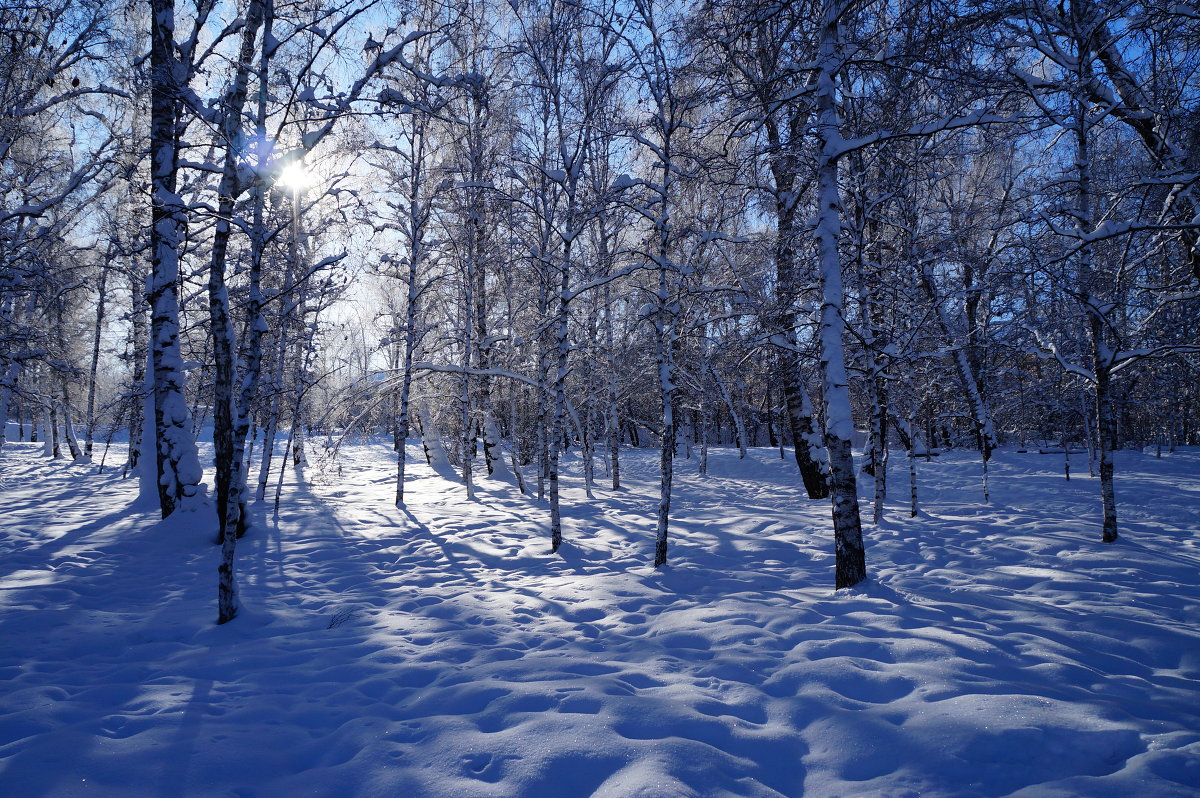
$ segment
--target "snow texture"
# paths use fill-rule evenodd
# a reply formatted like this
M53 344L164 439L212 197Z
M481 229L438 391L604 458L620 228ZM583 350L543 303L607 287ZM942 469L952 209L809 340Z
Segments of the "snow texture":
M828 501L806 501L794 467L772 450L710 450L708 478L677 461L671 567L651 570L658 452L623 452L624 491L584 504L578 459L564 459L564 546L550 557L543 508L502 482L480 479L478 502L465 502L461 486L434 475L413 446L406 512L392 507L392 453L387 445L348 447L338 476L309 469L314 486L289 484L278 521L259 509L238 553L244 613L225 627L214 625L218 549L194 512L158 521L156 513L131 511L136 482L39 456L39 446L11 441L0 459L0 792L7 796L128 795L564 796L1196 796L1200 778L1200 549L1200 449L1163 456L1118 452L1123 538L1100 545L1096 480L1060 478L1060 458L1000 450L993 460L994 504L976 505L978 459L950 452L920 467L923 516L909 520L905 494L888 506L893 519L866 531L871 581L835 594Z

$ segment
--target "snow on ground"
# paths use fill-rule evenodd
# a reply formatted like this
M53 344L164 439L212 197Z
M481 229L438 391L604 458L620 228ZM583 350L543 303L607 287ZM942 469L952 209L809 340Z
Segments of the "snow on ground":
M0 457L0 790L3 796L474 796L656 798L687 796L1195 796L1200 793L1200 449L1163 456L1120 452L1117 481L1123 539L1100 545L1097 482L1082 476L1064 482L1057 456L1000 452L992 472L993 505L979 503L978 464L964 453L920 463L924 514L909 520L904 458L893 458L890 519L867 532L870 582L834 593L828 505L803 499L794 465L770 451L713 451L708 478L681 463L669 568L652 570L655 452L624 452L625 492L602 490L588 503L576 478L567 479L566 546L550 556L543 508L505 484L483 480L478 502L466 502L461 487L414 465L408 513L392 507L391 461L386 446L347 448L338 471L308 466L312 486L288 484L279 520L258 508L256 526L239 547L244 616L223 627L214 626L217 552L203 514L159 521L151 510L130 508L136 486L91 468L40 459L36 445L9 443Z

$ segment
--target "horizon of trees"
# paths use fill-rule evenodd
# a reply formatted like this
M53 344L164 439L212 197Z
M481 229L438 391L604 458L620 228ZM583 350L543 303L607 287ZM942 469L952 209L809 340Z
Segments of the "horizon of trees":
M509 479L547 505L551 550L562 545L560 462L569 448L580 451L587 496L598 490L597 461L618 491L622 445L658 447L661 472L654 565L667 562L674 460L718 445L790 447L808 497L830 501L838 588L866 578L858 480L872 480L872 521L882 520L891 448L907 455L912 515L918 514L917 461L938 447L971 446L981 454L981 499L988 502L988 462L998 445L1055 444L1069 479L1072 447L1084 448L1100 484L1101 540L1118 539L1112 452L1122 446L1200 444L1200 13L1166 0L969 1L767 0L505 0L289 0L43 0L0 7L0 413L54 457L91 458L98 440L128 429L127 474L138 474L165 516L204 499L196 435L211 424L221 623L237 615L235 556L252 501L280 500L283 469L355 432L390 434L397 454L395 505L405 506L405 443L416 433L432 466L463 481L469 499L480 474Z

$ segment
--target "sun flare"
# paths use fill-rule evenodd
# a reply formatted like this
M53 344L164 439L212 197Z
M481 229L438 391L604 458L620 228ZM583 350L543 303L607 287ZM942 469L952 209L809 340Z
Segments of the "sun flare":
M298 191L304 190L314 182L314 177L300 160L286 165L281 169L277 180L278 184L291 190Z

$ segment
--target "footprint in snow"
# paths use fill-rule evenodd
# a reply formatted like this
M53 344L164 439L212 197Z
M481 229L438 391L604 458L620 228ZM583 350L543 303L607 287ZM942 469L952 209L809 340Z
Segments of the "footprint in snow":
M520 757L509 755L496 755L485 753L476 753L466 755L461 758L462 770L465 776L487 782L499 782L502 778L506 763L511 760L519 760Z

